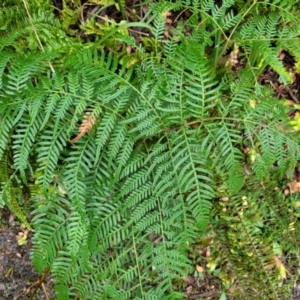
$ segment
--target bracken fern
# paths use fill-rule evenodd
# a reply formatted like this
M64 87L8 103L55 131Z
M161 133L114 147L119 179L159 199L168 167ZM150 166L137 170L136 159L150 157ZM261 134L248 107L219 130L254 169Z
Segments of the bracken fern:
M216 199L224 195L232 197L232 208L241 217L221 215L222 220L229 228L225 234L217 222L215 232L225 235L218 241L230 244L234 236L242 232L243 248L252 250L265 279L261 280L278 299L280 294L276 272L269 270L271 256L267 240L261 253L260 237L253 228L252 212L243 216L242 189L248 181L255 185L271 174L274 165L281 176L293 170L300 155L299 139L289 126L285 108L278 104L268 88L258 84L257 78L268 64L278 73L283 83L291 82L291 77L278 57L277 50L283 48L299 58L299 52L295 44L298 30L288 30L291 45L283 44L281 24L290 24L292 16L284 10L285 4L254 3L246 6L236 14L232 8L240 1L229 0L218 6L212 1L182 1L176 4L168 2L153 4L148 16L153 22L153 35L157 42L155 48L156 57L149 57L139 64L128 64L124 56L121 64L117 56L98 49L90 43L85 48L62 35L60 25L51 14L44 16L37 8L33 21L40 38L46 45L42 52L34 42L33 29L25 15L21 21L9 19L11 28L5 23L0 44L0 81L1 85L0 112L0 143L2 194L12 190L12 177L8 175L7 154L13 155L11 173L30 187L33 206L31 225L34 229L32 260L37 270L41 272L50 267L58 299L183 299L186 295L176 288L176 283L193 272L194 266L189 254L192 246L211 229L212 208ZM176 36L165 42L163 11L170 10L177 11L190 10L190 17L187 21L189 36ZM220 66L220 60L225 53L232 50L233 43L240 47L245 57L245 66L234 74L228 68ZM88 113L93 119L93 123L76 142L71 143ZM274 12L261 16L259 12L269 6L285 13L281 15ZM254 154L253 163L249 163L243 150L247 146ZM22 51L21 40L31 46L32 51ZM240 259L228 254L228 260L238 264ZM25 222L18 209L11 209ZM55 73L48 71L50 61ZM231 229L238 223L238 233ZM54 37L55 30L60 34L58 39ZM12 197L5 200L12 206ZM224 190L220 192L220 177ZM250 181L248 172L254 172ZM255 196L253 207L258 200ZM27 27L17 27L27 23Z

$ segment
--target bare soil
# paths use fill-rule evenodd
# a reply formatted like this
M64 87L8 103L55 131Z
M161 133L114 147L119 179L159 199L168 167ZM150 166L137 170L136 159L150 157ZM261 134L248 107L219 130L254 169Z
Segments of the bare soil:
M9 222L9 220L13 220L13 218L7 210L0 210L0 300L47 300L54 299L54 292L52 283L49 274L35 293L35 291L38 286L41 275L34 268L30 260L31 237L31 233L28 234L26 244L20 246L18 243L18 238L24 234L24 229L18 225L13 221Z

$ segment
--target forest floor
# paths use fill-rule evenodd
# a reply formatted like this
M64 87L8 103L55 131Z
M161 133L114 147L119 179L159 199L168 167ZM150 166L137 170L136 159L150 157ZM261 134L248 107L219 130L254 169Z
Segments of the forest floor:
M36 292L35 291L39 284L39 280L41 276L34 268L30 260L31 238L32 234L28 233L26 229L18 224L13 215L6 209L1 209L0 212L0 300L47 300L54 299L54 292L49 273L43 282ZM24 244L21 246L19 240L23 238Z

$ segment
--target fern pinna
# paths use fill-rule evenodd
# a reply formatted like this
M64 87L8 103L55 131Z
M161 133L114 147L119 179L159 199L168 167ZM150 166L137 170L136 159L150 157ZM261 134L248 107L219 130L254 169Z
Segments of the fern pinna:
M279 130L278 125L287 123L286 109L275 101L270 90L257 84L257 78L263 69L254 67L259 63L270 64L287 83L290 77L275 56L277 49L263 41L249 41L248 37L260 28L260 32L270 38L274 37L274 24L280 21L273 15L259 21L252 6L246 7L246 12L252 12L247 23L242 22L241 14L235 15L227 10L235 1L227 1L220 7L214 5L213 1L200 2L191 7L191 16L187 22L191 32L190 37L176 37L162 46L164 18L157 16L166 8L160 3L149 10L158 17L153 29L157 57L148 57L139 64L133 64L112 54L107 54L90 45L82 49L70 42L65 44L60 40L52 47L46 48L43 53L35 49L26 55L11 51L14 39L1 43L0 68L1 72L0 133L0 152L3 162L7 153L13 156L12 173L29 186L34 205L32 224L34 231L32 261L41 273L50 266L58 299L182 299L186 296L175 284L193 272L194 267L190 257L191 246L211 228L211 209L216 199L223 193L233 197L235 210L240 211L240 191L247 181L250 167L256 175L256 183L270 175L270 169L277 163L279 175L292 170L300 155L297 136L286 127L286 131ZM230 38L245 51L247 66L239 71L236 77L226 68L219 68L220 59L230 46ZM190 3L171 4L167 7L177 10L187 7ZM246 148L253 152L251 164L247 160ZM69 50L62 54L57 51L59 44ZM198 25L198 17L206 18L206 23ZM49 72L49 60L53 64L55 73ZM0 178L8 186L9 176Z

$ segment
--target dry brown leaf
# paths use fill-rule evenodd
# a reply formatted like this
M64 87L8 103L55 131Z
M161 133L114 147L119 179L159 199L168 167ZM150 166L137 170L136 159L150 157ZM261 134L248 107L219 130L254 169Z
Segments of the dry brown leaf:
M295 193L300 192L300 182L297 182L296 178L295 180L294 180L286 185L289 187L290 191L291 194Z
M196 265L196 269L199 273L203 273L204 272L204 268L202 266L198 265Z
M170 11L164 11L160 14L165 17L165 18L170 17L172 16L172 12Z
M195 279L194 277L182 277L183 280L186 284L190 286L194 286L196 284Z
M96 116L92 116L90 111L87 111L84 116L84 118L81 124L81 125L78 130L79 134L74 138L69 140L70 143L74 143L77 141L87 133L92 127L96 121Z
M281 278L282 279L286 279L286 270L284 265L278 256L274 255L275 264Z
M193 286L189 285L191 286L187 286L186 291L187 295L190 295L191 294L193 290Z
M239 62L238 55L239 57L239 46L236 44L234 44L234 46L233 50L228 57L228 59L225 64L225 66L237 67L237 65Z
M296 104L293 100L287 99L285 99L285 105L287 106L291 106L292 107Z

